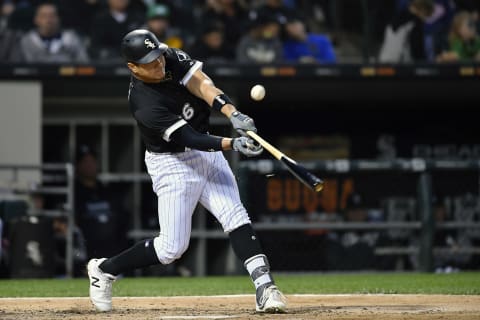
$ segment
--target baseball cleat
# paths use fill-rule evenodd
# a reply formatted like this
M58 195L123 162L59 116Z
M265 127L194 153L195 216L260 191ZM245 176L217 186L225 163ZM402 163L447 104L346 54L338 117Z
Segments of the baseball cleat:
M272 285L262 290L264 291L257 296L256 310L257 312L268 313L285 313L286 309L286 300L285 296L281 293L275 285Z
M115 282L116 277L110 274L105 273L99 269L99 265L107 258L100 259L92 259L87 263L87 268L90 284L89 294L91 302L98 311L105 312L112 310L112 285L114 280Z

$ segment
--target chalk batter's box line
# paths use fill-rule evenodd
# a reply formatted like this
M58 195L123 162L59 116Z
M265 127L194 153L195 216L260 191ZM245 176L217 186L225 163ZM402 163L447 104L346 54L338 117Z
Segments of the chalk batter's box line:
M115 299L146 299L167 298L172 299L195 298L230 298L255 297L255 294L234 294L232 295L206 295L198 296L200 295L184 296L120 296L112 297ZM368 294L286 294L286 296L303 298L302 297L308 298L311 297L351 297L374 296L415 296L415 294L372 294L366 293ZM50 299L63 300L67 300L90 299L87 297L2 297L0 301L11 300L41 300Z

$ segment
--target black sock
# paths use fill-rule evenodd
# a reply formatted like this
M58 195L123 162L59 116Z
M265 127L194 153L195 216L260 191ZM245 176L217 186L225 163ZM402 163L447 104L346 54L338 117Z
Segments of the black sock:
M134 269L146 267L160 263L156 254L153 243L153 239L148 239L150 240L143 241L136 244L132 247L111 258L107 259L98 266L104 272L116 276L120 274Z
M240 260L244 263L248 259L252 257L263 253L260 243L251 225L252 224L246 224L232 231L229 235L232 247L235 253Z

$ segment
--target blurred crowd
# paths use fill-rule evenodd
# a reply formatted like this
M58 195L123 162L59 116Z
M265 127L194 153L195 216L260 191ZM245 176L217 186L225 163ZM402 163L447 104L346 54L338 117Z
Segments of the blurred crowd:
M479 21L480 1L470 0L397 0L396 14L386 27L382 46L379 55L379 62L395 63L420 61L435 62L457 62L480 61L480 38L478 34L480 27Z
M302 14L304 8L295 5L295 1L269 0L261 1L211 0L201 1L107 0L46 1L34 0L2 0L0 4L0 57L3 62L26 63L88 63L92 61L103 63L114 63L122 61L119 51L119 45L124 35L133 29L140 28L149 29L163 42L170 46L185 50L195 58L205 61L236 61L250 63L272 63L284 61L330 63L335 61L335 54L331 42L327 36L309 32Z
M119 51L119 43L126 33L137 28L146 28L155 33L160 40L172 47L183 49L195 58L208 62L233 61L256 64L285 62L304 63L321 63L350 62L338 58L338 52L349 46L355 47L356 39L364 39L353 52L367 62L405 63L414 62L453 62L480 59L479 17L480 1L472 0L368 0L350 1L320 0L316 1L298 0L196 0L167 1L151 0L82 0L68 1L50 0L0 0L0 61L19 63L117 63L122 61ZM364 40L370 38L374 40L366 44Z

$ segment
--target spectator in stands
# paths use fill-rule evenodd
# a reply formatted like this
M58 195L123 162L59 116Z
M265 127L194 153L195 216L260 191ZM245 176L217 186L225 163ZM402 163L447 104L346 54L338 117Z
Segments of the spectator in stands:
M74 1L58 1L60 15L63 22L63 27L73 29L83 36L88 36L90 32L90 28L92 24L92 21L94 16L100 8L102 1L100 0L78 0Z
M193 37L197 29L196 19L195 18L194 13L199 14L201 10L195 10L195 1L191 0L171 0L167 2L163 0L160 2L170 4L171 13L171 17L170 22L171 26L181 31L182 37L186 42L189 46L193 41Z
M446 36L450 27L451 22L455 13L456 3L452 0L433 0L433 9L432 13L424 22L424 41L426 58L429 62L433 62L438 54L440 52L446 48ZM408 10L411 0L396 0L396 10L398 14ZM384 6L383 2L381 6Z
M154 33L161 42L166 43L170 47L182 49L184 45L183 39L179 36L179 31L171 28L169 19L170 15L170 10L168 6L161 4L159 5L153 5L148 8L146 17L147 21L147 29Z
M46 2L41 0L8 0L3 3L9 7L8 11L12 10L8 15L8 28L12 30L17 30L25 32L35 27L33 23L35 12L35 8L39 5Z
M0 61L10 61L12 56L13 49L16 44L18 38L21 36L19 32L12 30L8 28L8 21L10 16L15 9L15 3L11 0L0 1Z
M234 0L207 0L207 8L201 19L200 24L202 24L206 21L221 21L225 28L225 42L229 48L227 49L234 51L240 39L244 33L244 25L247 17L245 8L240 5L240 1Z
M430 62L434 62L437 55L444 50L447 44L446 37L449 31L452 20L455 13L455 5L452 0L435 0L433 13L426 19L424 27L425 43L425 49L427 60Z
M18 46L15 50L19 50L13 54L13 61L17 62L40 63L87 63L89 60L84 44L75 32L61 29L57 8L53 3L44 3L37 7L34 19L35 28L27 33L22 37Z
M0 1L0 32L5 29L7 28L8 19L15 9L15 5L14 5L13 1Z
M237 61L243 63L253 63L260 64L281 62L283 59L283 46L279 38L280 26L276 18L268 13L261 11L251 11L249 14L250 28L249 33L242 38L237 48L236 55Z
M457 62L459 61L464 62L476 60L476 61L480 61L480 38L477 33L473 14L466 11L463 11L456 14L452 24L449 36L449 50L440 55L437 60L439 62Z
M120 249L121 250L125 240L121 228L121 217L119 217L120 211L115 205L113 198L113 192L105 185L98 180L98 167L96 155L90 147L83 145L78 150L76 156L76 164L75 201L75 215L77 224L82 231L86 242L87 251L89 259L95 256L105 256L117 254Z
M21 33L14 30L4 29L0 31L0 61L12 61L15 53L15 47L18 43L18 39L21 37Z
M332 0L319 0L315 1L306 1L302 3L300 8L297 6L296 10L300 10L305 13L309 15L309 22L313 24L311 26L318 29L319 28L330 30L330 31L335 33L337 31L338 25L335 20L336 20L335 14L337 13L336 7L338 1Z
M434 0L411 0L407 10L396 16L390 24L386 28L383 42L379 57L379 62L390 63L394 63L418 61L426 61L428 58L425 45L425 22L434 12Z
M219 21L213 21L204 25L196 41L189 52L190 52L191 56L205 62L225 62L234 58L234 54L228 47L225 42L225 32L223 24Z
M265 3L259 10L262 11L262 14L271 16L275 18L280 24L284 24L287 20L287 17L291 16L293 13L292 9L286 7L283 0L266 0Z
M467 11L471 13L475 21L476 25L477 32L480 32L480 1L476 0L455 0L455 3L457 7L457 12L463 11Z
M194 14L198 16L201 14L203 4L199 1L195 1L194 5L192 0L137 0L132 2L133 7L142 7L138 4L143 4L143 9L142 12L148 12L148 10L151 6L158 5L167 6L169 13L168 17L169 19L169 28L174 30L177 35L181 35L181 37L184 42L184 46L189 45L193 42L193 35L196 31L197 26Z
M284 49L284 57L286 61L305 63L335 63L335 53L332 45L328 37L317 34L307 33L305 24L296 16L290 16L287 21L284 27L285 28L286 38L283 43Z
M136 12L132 12L128 10L129 0L108 0L108 8L95 16L92 25L90 33L92 46L92 56L97 59L102 60L107 60L110 62L118 62L123 61L120 54L119 44L126 33L138 28L142 25L144 20L142 16Z

